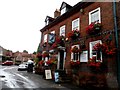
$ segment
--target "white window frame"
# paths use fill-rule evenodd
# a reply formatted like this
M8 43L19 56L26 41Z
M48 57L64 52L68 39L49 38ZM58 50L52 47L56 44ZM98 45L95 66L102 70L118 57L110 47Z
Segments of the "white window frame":
M78 18L72 21L72 30L77 30L75 29L80 30L80 18ZM77 27L75 24L77 21Z
M66 11L66 7L65 7L61 9L61 15L65 13Z
M65 36L65 25L64 25L60 27L60 36Z
M75 53L71 52L71 60L75 61L77 60L74 60L73 56L74 54ZM70 47L72 48L71 49L75 46L77 46L79 50L79 47L80 49L79 45L74 45ZM80 55L78 51L78 59L80 62Z
M48 41L47 40L48 35L46 33L44 36L44 40L43 41L44 43Z
M98 7L98 8L89 12L89 24L93 23L92 22L92 20L91 19L93 18L91 18L92 14L98 12L100 14L98 15L99 21L97 22L101 23L101 17L100 13L101 15L100 11L100 7Z
M98 61L100 60L97 60L97 56L98 55L93 55L93 46L98 43L102 44L102 41L100 40L96 40L98 41L93 41L89 43L90 54L90 58L92 58L94 56L96 57L96 61ZM101 51L100 54L101 57L100 58L102 63L102 53Z

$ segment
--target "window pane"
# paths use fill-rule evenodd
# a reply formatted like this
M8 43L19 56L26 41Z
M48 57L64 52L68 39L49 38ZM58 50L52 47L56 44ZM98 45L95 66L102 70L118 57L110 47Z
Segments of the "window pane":
M79 18L78 18L72 21L72 30L74 30L78 29L79 31Z
M91 22L99 22L99 10L96 11L92 13L91 14Z
M65 36L65 24L64 26L60 27L60 36Z

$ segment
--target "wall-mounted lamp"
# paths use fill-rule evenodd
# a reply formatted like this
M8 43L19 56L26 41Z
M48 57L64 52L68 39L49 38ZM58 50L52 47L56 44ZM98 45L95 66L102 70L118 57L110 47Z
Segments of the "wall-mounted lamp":
M82 13L83 15L84 11L81 7L80 12L81 13Z

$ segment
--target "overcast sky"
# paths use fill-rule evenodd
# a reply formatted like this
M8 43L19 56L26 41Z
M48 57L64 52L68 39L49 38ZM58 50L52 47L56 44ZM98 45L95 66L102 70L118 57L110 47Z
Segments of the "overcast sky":
M45 26L45 22L44 21L47 15L53 17L54 15L54 11L57 9L59 9L63 1L63 0L0 0L0 46L1 46L6 49L12 50L14 52L18 51L23 52L21 51L26 50L30 53L32 53L37 50L38 45L40 41L40 32L39 30ZM77 4L80 0L64 0L67 3L73 6L73 5Z

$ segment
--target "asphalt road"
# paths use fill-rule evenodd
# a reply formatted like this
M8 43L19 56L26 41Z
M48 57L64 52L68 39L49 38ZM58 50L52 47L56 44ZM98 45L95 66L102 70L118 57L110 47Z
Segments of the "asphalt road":
M29 73L26 71L19 71L17 70L18 66L0 66L0 88L3 90L17 90L15 89L20 90L18 89L23 90L44 90L42 89L49 90L63 90L63 89L67 90L71 90L71 89L60 84L57 84L53 82L55 81L48 80L44 80L42 77L42 75L38 75L33 73ZM80 89L78 90L82 90L84 89Z

